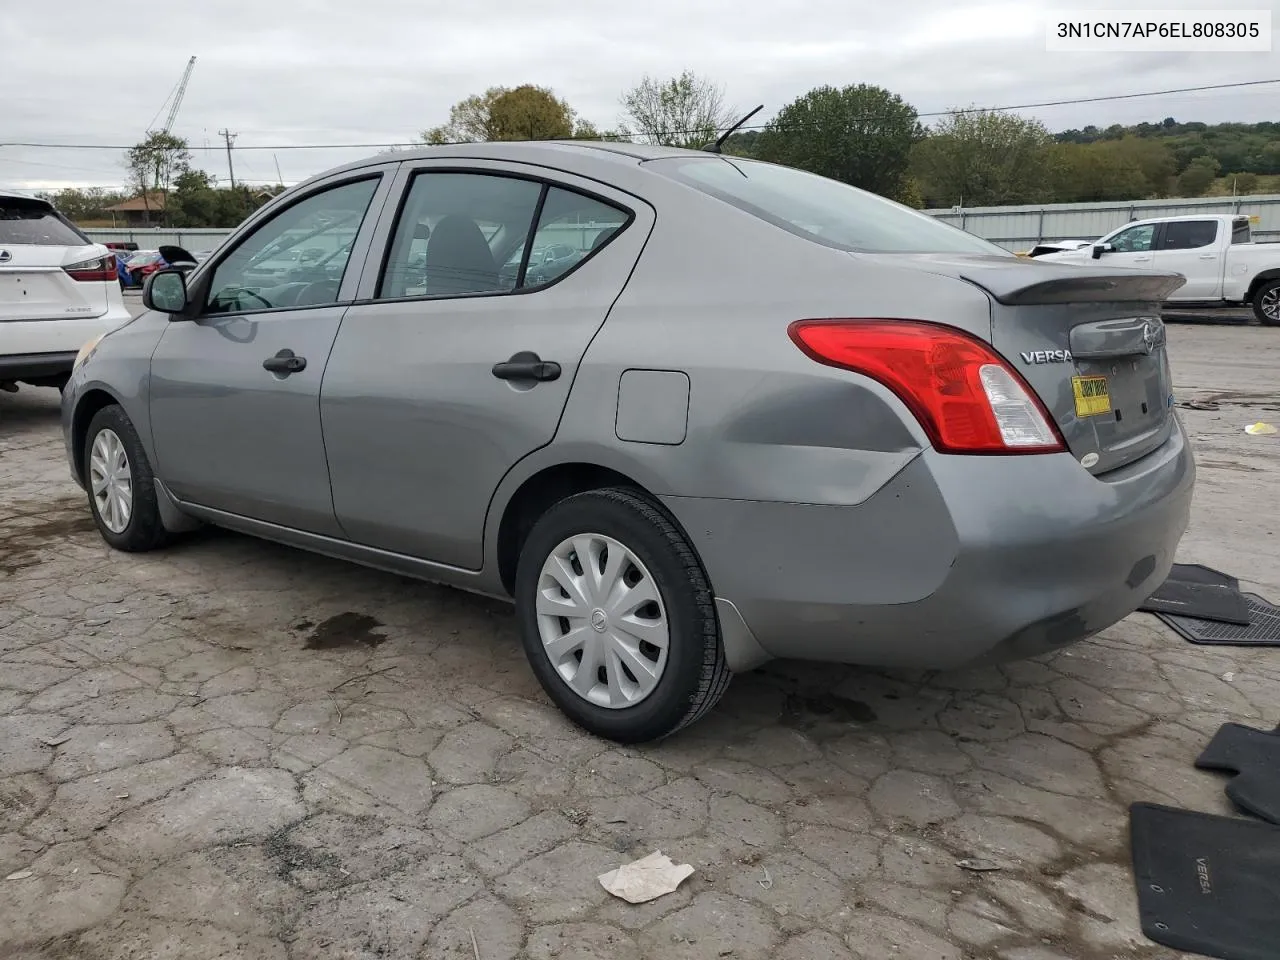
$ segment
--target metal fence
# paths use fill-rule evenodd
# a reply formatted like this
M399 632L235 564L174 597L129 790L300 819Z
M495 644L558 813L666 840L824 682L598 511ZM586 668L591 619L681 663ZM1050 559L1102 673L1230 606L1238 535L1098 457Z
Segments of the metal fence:
M1253 218L1252 237L1259 242L1280 241L1280 195L1260 195L1247 197L1146 200L1118 203L1114 202L941 209L925 212L1013 251L1024 250L1043 240L1095 239L1133 219L1195 215L1247 215Z
M1261 195L1231 198L1164 199L1115 202L939 209L923 211L1013 251L1026 249L1042 240L1094 239L1133 219L1191 215L1247 215L1254 218L1252 234L1257 242L1280 241L1280 195ZM90 228L84 231L92 240L136 242L142 249L154 249L161 244L174 244L195 252L213 248L232 231L228 229L168 229L163 228ZM577 233L577 226L565 225Z

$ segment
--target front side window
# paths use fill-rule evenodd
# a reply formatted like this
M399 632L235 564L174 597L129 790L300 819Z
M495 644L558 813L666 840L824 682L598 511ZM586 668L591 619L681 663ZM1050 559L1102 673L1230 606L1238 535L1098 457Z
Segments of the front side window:
M548 191L534 238L525 278L525 286L537 286L554 281L607 242L627 223L629 216L627 212L594 198L553 186Z
M491 174L428 171L414 175L394 231L377 294L378 298L441 297L505 293L514 289L542 189L539 182Z
M1012 253L942 221L841 182L791 168L741 158L709 157L648 160L643 166L732 205L792 233L836 249L868 253L965 253L1012 258Z
M1217 232L1217 222L1210 220L1201 221L1178 221L1166 223L1159 249L1168 250L1196 249L1209 246L1214 242Z
M1232 231L1231 244L1246 244L1251 242L1251 229L1249 220L1247 218L1234 221Z
M1156 225L1148 224L1129 228L1116 235L1110 242L1115 252L1143 252L1151 250Z
M250 234L216 267L209 289L206 312L219 313L324 305L336 302L354 242L362 224L379 181L376 177L325 189L285 209Z

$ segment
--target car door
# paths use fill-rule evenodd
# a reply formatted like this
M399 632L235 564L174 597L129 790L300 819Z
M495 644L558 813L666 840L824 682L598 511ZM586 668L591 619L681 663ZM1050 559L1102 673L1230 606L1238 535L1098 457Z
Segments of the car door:
M1125 267L1148 269L1152 267L1154 260L1153 249L1158 228L1162 225L1148 223L1131 226L1112 236L1107 242L1113 248L1103 253L1100 259L1106 266Z
M652 211L637 199L591 182L537 168L476 160L463 167L443 161L406 163L397 178L404 191L398 215L384 217L369 258L382 269L366 269L359 301L345 315L326 372L321 404L335 510L345 533L355 542L464 569L480 569L485 514L500 480L517 461L553 438L581 357L627 281L652 224ZM563 242L583 256L562 259L562 271L531 273L530 253ZM414 240L425 238L425 256L416 260ZM378 252L386 244L385 265Z
M191 294L205 305L197 318L169 323L153 355L151 365L150 414L159 475L181 501L318 534L341 535L333 511L320 420L319 397L324 367L343 315L355 293L379 207L389 190L393 164L365 169L322 182L255 225L191 280ZM310 268L289 255L300 247L330 249L329 270Z
M1175 292L1170 300L1215 300L1221 297L1225 252L1228 245L1218 236L1223 224L1212 219L1172 221L1165 224L1158 239L1154 257L1155 269L1181 273L1186 279L1185 285Z

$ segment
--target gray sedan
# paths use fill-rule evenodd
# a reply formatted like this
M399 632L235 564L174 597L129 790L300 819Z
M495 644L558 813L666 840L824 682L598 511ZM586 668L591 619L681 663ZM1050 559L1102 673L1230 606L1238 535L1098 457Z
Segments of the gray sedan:
M625 144L540 142L439 147L346 165L291 189L252 216L195 271L158 271L144 289L145 314L84 348L62 402L67 455L104 540L121 551L151 550L204 522L407 575L514 600L528 659L550 698L585 729L622 742L661 738L706 714L736 673L777 657L918 668L948 668L1040 654L1098 632L1133 611L1165 578L1188 519L1195 465L1174 409L1158 304L1182 283L1174 274L1029 262L916 211L798 170L706 153ZM323 270L264 274L259 265L317 247L338 251ZM533 264L532 253L565 246L573 255Z

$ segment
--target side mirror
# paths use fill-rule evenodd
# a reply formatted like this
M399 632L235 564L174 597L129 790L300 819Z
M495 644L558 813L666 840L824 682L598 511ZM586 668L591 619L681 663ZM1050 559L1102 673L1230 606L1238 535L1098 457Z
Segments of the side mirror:
M144 305L149 309L173 315L185 314L188 304L185 271L173 267L152 273L145 281L142 296Z
M1099 259L1104 252L1108 252L1112 249L1110 244L1096 244L1092 246L1091 255L1094 260Z

